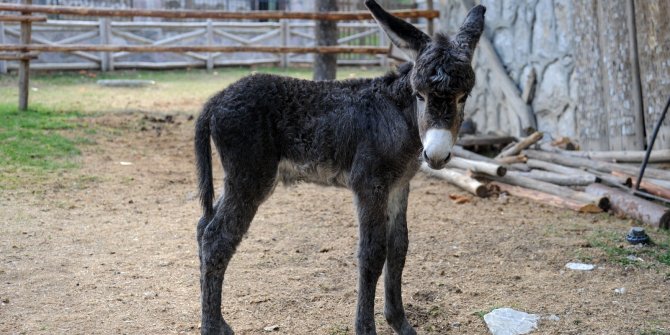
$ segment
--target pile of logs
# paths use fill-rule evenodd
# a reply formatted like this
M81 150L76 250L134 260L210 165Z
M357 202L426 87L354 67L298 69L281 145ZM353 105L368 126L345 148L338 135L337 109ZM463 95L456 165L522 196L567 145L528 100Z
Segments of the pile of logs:
M492 194L503 192L549 205L585 213L596 213L610 210L658 228L670 228L670 212L666 205L670 203L670 171L655 167L647 167L638 192L635 187L636 179L645 153L641 151L601 152L574 151L578 147L565 140L552 143L537 143L543 138L543 133L537 132L525 138L513 141L494 158L486 157L459 145L454 147L454 157L444 170L433 170L424 164L421 169L428 174L445 180L479 197L486 197ZM649 158L649 163L670 163L670 150L654 150ZM471 138L466 144L474 143Z

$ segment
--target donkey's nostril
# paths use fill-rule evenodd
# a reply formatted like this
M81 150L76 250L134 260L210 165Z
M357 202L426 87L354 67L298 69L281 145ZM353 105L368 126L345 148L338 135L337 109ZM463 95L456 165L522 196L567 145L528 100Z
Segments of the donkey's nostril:
M443 163L445 163L445 164L451 159L452 155L451 153L448 153L447 157L444 159Z
M429 162L430 160L427 155L426 151L424 149L423 153L423 157L424 161Z

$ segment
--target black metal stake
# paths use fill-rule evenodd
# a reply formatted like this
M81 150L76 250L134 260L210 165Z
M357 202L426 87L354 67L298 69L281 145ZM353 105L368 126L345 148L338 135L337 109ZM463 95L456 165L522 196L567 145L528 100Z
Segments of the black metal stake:
M637 181L635 185L635 190L639 191L641 182L647 165L649 160L650 155L658 133L663 122L667 112L670 106L670 97L667 102L663 112L656 124L649 144L646 151L644 159L642 163Z

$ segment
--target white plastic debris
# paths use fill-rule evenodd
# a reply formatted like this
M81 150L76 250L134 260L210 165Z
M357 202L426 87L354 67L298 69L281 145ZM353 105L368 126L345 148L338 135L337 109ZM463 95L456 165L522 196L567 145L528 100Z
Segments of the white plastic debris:
M552 314L550 315L545 317L546 320L553 321L560 321L560 317L554 314Z
M492 311L484 316L484 320L491 334L496 335L517 335L526 334L536 329L538 320L540 319L540 316L519 311L509 308L500 308Z
M565 265L565 267L572 270L583 271L590 271L594 269L595 265L583 263L570 262Z
M120 165L125 166L133 165L133 163L131 162L122 161L121 160Z
M621 295L626 293L626 288L624 287L620 287L622 288L618 288L614 289L614 292L617 294L621 294Z

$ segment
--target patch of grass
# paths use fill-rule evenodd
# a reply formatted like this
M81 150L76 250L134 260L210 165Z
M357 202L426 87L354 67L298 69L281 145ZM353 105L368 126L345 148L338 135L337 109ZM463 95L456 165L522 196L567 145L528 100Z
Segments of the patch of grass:
M491 312L496 309L501 308L503 307L501 306L496 305L485 310L481 310L473 312L472 315L475 315L483 319L485 315Z
M61 113L41 107L35 106L26 111L19 111L16 105L0 104L0 159L3 163L0 167L0 171L6 172L22 169L45 171L74 167L78 165L71 159L80 154L74 141L61 135L63 131L75 128L77 124L72 120L78 115L74 113Z
M611 231L605 231L601 230L595 232L587 238L590 245L605 252L609 261L626 266L632 265L637 266L651 267L657 264L670 266L670 233L666 231L647 231L651 238L652 244L640 247L631 246L625 239L625 232ZM639 257L645 261L643 262L629 259L629 256Z

